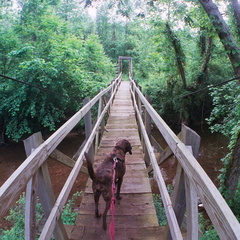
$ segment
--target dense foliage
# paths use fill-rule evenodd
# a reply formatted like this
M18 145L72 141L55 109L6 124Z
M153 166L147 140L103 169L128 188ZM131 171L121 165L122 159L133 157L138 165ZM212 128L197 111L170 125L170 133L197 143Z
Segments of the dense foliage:
M82 100L87 96L93 96L102 87L106 85L115 74L112 62L116 65L118 56L133 56L134 72L134 77L142 86L145 93L151 98L153 105L170 125L175 125L184 122L189 124L202 122L210 115L212 108L212 98L206 91L183 98L178 97L222 81L233 76L234 71L228 58L228 53L202 6L197 1L134 1L126 0L117 2L113 1L89 1L77 2L28 0L23 3L18 2L18 11L7 2L1 8L0 47L0 70L2 74L27 82L58 93L58 95L1 78L0 89L1 93L0 124L2 134L17 140L25 134L38 130L54 130L59 122L75 112L81 105ZM233 15L233 9L229 7L224 9L229 28L237 36L237 28ZM89 14L89 9L96 9L96 14L92 19ZM124 62L123 70L127 73L128 69L128 63Z
M168 124L175 127L183 122L189 124L197 124L204 123L207 118L212 126L212 130L220 132L228 137L230 141L230 153L224 160L225 166L221 177L223 193L237 216L240 198L239 183L239 172L234 172L234 184L230 184L233 166L240 167L235 154L238 153L240 108L239 81L236 80L211 90L200 90L240 74L240 61L239 36L240 28L239 9L234 5L237 1L209 0L188 0L182 1L160 0L156 1L130 0L115 1L111 0L59 1L32 0L20 1L3 0L0 4L0 73L32 85L28 85L0 77L0 125L1 141L10 138L17 140L36 131L52 131L81 107L84 98L94 96L100 89L108 84L117 73L116 64L119 56L131 56L133 60L133 76L141 86L145 94L149 96L154 107ZM123 73L128 74L128 62L123 61ZM214 6L215 12L207 11Z
M24 220L25 209L25 205L26 201L25 194L22 194L16 203L16 205L11 208L9 215L5 218L14 225L11 229L0 229L1 240L11 240L16 239L23 240L25 239L24 232L24 226L25 218ZM81 192L78 192L74 193L71 199L69 199L65 206L64 206L61 217L63 224L68 225L74 225L78 212L74 210L74 206L77 199L81 194ZM40 221L44 214L42 207L40 203L37 203L36 210L36 217L37 221ZM38 227L42 227L41 225Z
M27 83L32 85L27 85L7 79L1 77L0 88L0 98L1 102L0 111L0 129L3 141L5 136L18 140L26 134L30 134L36 131L43 130L51 131L55 130L59 123L73 114L82 106L82 100L86 97L92 97L102 88L106 86L114 75L112 64L105 54L102 46L97 35L80 26L76 27L77 21L83 21L88 16L84 13L71 16L66 20L63 16L61 4L45 2L46 1L26 1L18 15L16 12L14 16L9 22L10 15L6 12L1 14L0 39L0 70L2 74Z
M239 147L240 123L240 85L236 83L229 83L224 86L220 88L213 88L211 94L213 97L214 108L213 109L209 119L208 118L209 124L214 123L211 127L211 131L219 132L226 136L230 139L229 144L229 152L226 157L222 159L224 167L220 176L219 177L222 184L220 189L224 196L227 200L233 211L239 220L240 218L240 185L238 169L239 155L235 152L239 151ZM229 89L233 89L230 92Z

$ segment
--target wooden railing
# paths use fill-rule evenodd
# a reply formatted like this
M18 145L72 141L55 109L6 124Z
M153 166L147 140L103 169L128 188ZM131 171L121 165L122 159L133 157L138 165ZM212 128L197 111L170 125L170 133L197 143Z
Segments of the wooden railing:
M199 198L207 212L220 238L224 240L240 240L240 225L236 218L222 196L196 159L199 142L199 138L195 136L194 140L187 137L193 133L190 129L184 126L182 130L181 137L182 141L178 138L148 102L135 82L130 76L132 97L142 138L142 140L147 157L150 161L148 168L150 172L153 169L163 202L168 222L168 227L166 233L166 239L172 239L179 240L183 238L180 228L182 224L185 213L187 217L187 239L192 240L198 239L198 208L197 204ZM172 197L170 197L159 167L159 164L169 157L173 153L178 161L178 166L174 189ZM161 152L157 162L151 140L147 126L152 120L169 146ZM193 149L187 145L193 145ZM196 144L191 144L192 140Z
M82 167L84 151L94 151L93 144L95 138L95 147L97 147L99 142L99 129L104 129L103 122L104 116L109 110L114 97L121 80L121 75L119 75L108 88L102 91L90 101L85 102L84 107L80 110L51 136L47 140L43 142L40 134L36 134L25 141L25 146L28 157L16 171L11 176L0 189L0 216L3 216L15 202L21 193L26 189L25 236L26 240L35 239L35 231L36 227L35 210L36 204L38 197L42 205L45 215L47 218L39 239L50 239L53 234L56 240L64 240L68 239L63 225L60 219L60 215L75 181L80 170L85 171ZM157 181L165 209L168 222L166 234L166 239L174 239L179 240L183 238L180 228L185 218L187 226L187 239L192 240L198 239L198 209L197 204L199 199L203 204L220 238L225 240L228 239L235 240L240 239L240 225L221 195L197 161L198 149L200 141L199 137L191 130L187 127L183 126L181 134L177 137L152 107L143 95L134 80L130 76L132 98L139 126L141 138L146 157L149 172L153 171ZM67 157L56 149L59 144L84 116L85 120L86 132L86 140L80 149L74 157L75 161ZM72 167L72 170L57 199L55 200L51 187L46 159L50 156ZM173 195L170 198L160 170L159 165L172 155L175 155L178 161L177 175L176 175ZM149 125L152 120L161 133L168 145L166 149L158 148L160 152L160 156L157 160L152 146L154 140L150 135ZM98 114L95 125L92 127L89 113L92 107L98 103ZM108 94L108 101L102 99Z
M40 134L36 134L25 141L25 147L28 157L0 188L0 217L4 216L20 195L27 188L26 198L25 227L25 239L30 240L35 239L35 232L36 226L35 211L37 199L39 198L43 208L46 219L47 218L39 239L50 239L53 234L56 240L64 240L68 239L64 228L61 222L60 217L63 208L66 203L68 197L79 172L82 167L84 152L89 150L92 147L94 139L97 146L99 142L99 129L102 124L105 115L110 108L116 92L121 80L121 73L107 88L103 90L90 101L86 102L83 108L81 109L45 141L43 142ZM93 128L92 128L91 124L86 123L91 129L85 131L89 133L87 136L84 144L76 156L76 161L65 156L56 149L59 144L76 125L82 118L89 119L89 113L91 109L98 102L98 114L96 122ZM55 201L50 181L46 160L51 154L58 160L62 161L71 166L72 170L69 175L58 197ZM107 101L104 97L107 95Z

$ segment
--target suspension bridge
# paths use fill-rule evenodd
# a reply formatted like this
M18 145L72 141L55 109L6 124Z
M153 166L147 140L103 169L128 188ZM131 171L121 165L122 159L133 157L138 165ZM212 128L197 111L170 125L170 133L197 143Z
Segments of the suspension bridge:
M192 130L183 124L181 132L177 137L153 108L142 93L140 88L132 78L132 59L128 57L119 57L119 75L111 84L92 99L86 100L83 108L79 111L45 141L41 139L41 134L36 133L24 141L26 152L28 157L0 188L0 217L4 216L22 192L26 190L25 233L25 240L42 239L70 240L83 239L110 239L110 232L102 230L102 220L95 218L94 210L94 199L91 187L91 179L87 181L86 188L84 192L75 225L67 226L62 223L60 216L75 181L80 171L88 173L84 165L84 152L88 152L94 159L94 167L96 167L112 149L117 141L121 139L127 139L132 145L132 155L126 155L126 173L124 177L122 188L122 199L116 201L114 218L115 224L115 240L131 239L135 240L144 239L172 239L179 240L183 239L196 240L201 234L198 221L198 202L201 201L220 239L240 240L240 224L215 186L196 160L200 141L200 137ZM86 139L73 158L69 158L56 149L59 144L79 122L83 117L85 121ZM72 168L70 173L59 195L55 198L52 188L46 160L50 156ZM153 173L158 185L167 219L167 225L162 227L159 226L149 180L149 173ZM173 191L170 197L159 167L172 156L176 157L178 164ZM164 150L151 136L151 124L155 124L168 145ZM42 204L44 215L44 223L40 230L36 219L36 204L39 200ZM129 60L129 81L122 81L121 73L123 60ZM91 116L91 109L97 106L98 110L97 118L93 125ZM106 204L102 199L99 204L100 211L102 212ZM107 219L109 225L111 216L109 211Z

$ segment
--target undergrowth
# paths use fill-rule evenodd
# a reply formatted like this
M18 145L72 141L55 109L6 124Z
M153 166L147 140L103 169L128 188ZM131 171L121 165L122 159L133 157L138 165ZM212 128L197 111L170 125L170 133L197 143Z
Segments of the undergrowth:
M25 194L23 194L16 203L14 207L11 208L9 214L5 219L11 223L12 223L13 227L10 229L0 229L0 239L3 240L24 240L24 227L25 205ZM76 199L81 195L81 192L76 192L73 196L67 203L64 207L61 217L63 224L70 225L74 225L78 212L74 210L74 207ZM42 207L40 203L37 203L36 210L36 220L37 222L43 217L44 213Z
M199 225L200 229L202 232L203 233L201 237L199 237L199 240L219 240L218 234L217 233L213 226L209 221L210 220L205 219L201 213L199 213ZM155 207L159 226L166 226L167 224L167 219L161 196L159 195L161 194L153 194L154 205ZM169 192L172 192L172 190L168 185L168 188Z

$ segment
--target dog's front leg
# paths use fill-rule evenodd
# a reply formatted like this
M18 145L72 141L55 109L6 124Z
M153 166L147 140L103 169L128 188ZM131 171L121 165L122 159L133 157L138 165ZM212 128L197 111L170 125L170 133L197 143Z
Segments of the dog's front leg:
M119 200L121 199L120 193L121 187L123 181L123 177L119 177L117 182L117 186L116 199Z
M107 217L107 213L110 208L111 203L111 199L107 199L109 200L104 200L106 201L106 205L105 210L103 214L103 229L106 230L107 228L107 224L106 219Z
M99 214L98 206L99 200L101 193L100 191L95 191L94 193L95 207L95 216L98 218L102 217L101 216L101 214Z

